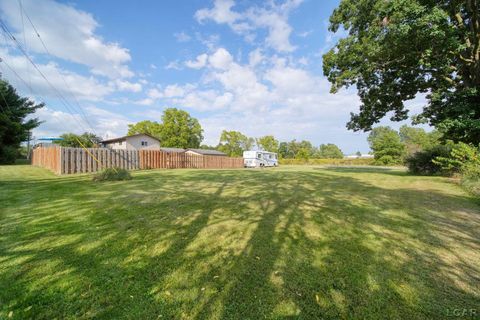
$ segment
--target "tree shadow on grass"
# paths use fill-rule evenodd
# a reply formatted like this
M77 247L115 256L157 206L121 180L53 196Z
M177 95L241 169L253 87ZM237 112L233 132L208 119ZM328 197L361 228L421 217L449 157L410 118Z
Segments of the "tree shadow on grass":
M326 166L321 168L316 167L315 170L326 170L341 173L374 173L390 175L399 176L406 176L410 174L404 169L397 167L388 167L366 166Z
M444 318L452 308L472 308L480 303L478 288L479 217L478 207L465 197L441 193L436 190L384 189L346 175L330 174L328 170L303 172L193 171L186 172L162 171L154 173L138 173L132 181L98 185L82 178L24 182L8 186L19 193L23 186L27 193L8 198L6 205L10 214L1 216L3 228L1 264L16 266L2 273L0 288L8 288L1 296L1 303L20 317L38 317L155 318L253 319L264 318ZM55 198L43 198L40 194L53 188Z

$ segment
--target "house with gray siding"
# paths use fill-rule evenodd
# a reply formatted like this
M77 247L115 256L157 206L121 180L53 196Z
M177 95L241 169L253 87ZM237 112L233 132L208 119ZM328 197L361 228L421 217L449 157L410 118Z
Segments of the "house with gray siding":
M103 147L112 149L117 150L160 150L160 141L152 136L145 134L134 134L136 135L125 136L117 138L104 140L101 143Z

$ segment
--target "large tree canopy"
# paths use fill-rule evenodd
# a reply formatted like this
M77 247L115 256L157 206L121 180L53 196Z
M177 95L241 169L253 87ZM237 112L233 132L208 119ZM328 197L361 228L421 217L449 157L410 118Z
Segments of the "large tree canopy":
M160 136L161 126L158 122L146 120L144 120L134 124L129 124L128 127L128 131L127 135L143 134L147 134L156 138L160 139Z
M191 117L189 113L183 110L180 110L176 108L169 108L164 110L162 117L162 121L160 133L160 140L161 146L166 147L193 148L198 148L203 140L203 130L199 122L196 118Z
M236 131L229 131L223 130L221 134L219 144L217 149L225 153L229 156L242 156L243 152L247 150L251 150L254 144L254 139L246 136L240 132Z
M268 135L258 138L256 138L256 143L258 147L265 151L274 152L278 152L279 144L278 139L277 141L273 135Z
M198 148L203 138L203 130L198 120L190 116L188 112L174 108L168 108L164 110L161 123L147 120L141 121L135 124L129 124L128 136L140 133L148 134L159 139L162 147L194 148Z
M401 138L398 132L387 126L381 126L373 129L370 133L368 137L368 141L371 149L372 149L376 163L381 164L387 165L392 164L397 164L401 163L402 159L405 155L405 145L402 143Z
M317 153L317 157L320 158L333 158L340 159L344 157L344 155L340 148L337 145L329 143L327 144L322 144L320 145Z
M353 114L347 128L355 130L371 130L372 125L392 111L391 120L398 121L408 119L408 111L403 102L414 98L418 93L426 94L428 102L418 119L423 119L443 132L445 138L476 143L480 142L480 5L479 0L342 0L331 16L329 29L336 33L341 27L348 32L348 36L340 40L324 57L324 73L332 84L332 93L342 88L355 85L362 103L358 114Z
M26 141L30 130L38 126L40 122L37 118L25 119L28 115L33 113L39 108L43 107L43 104L36 104L27 98L23 98L18 95L13 87L4 80L0 80L0 164L13 163L16 159L21 142Z
M315 149L310 141L303 140L298 143L295 139L289 142L281 142L279 145L278 151L281 158L287 159L290 158L299 158L304 159L309 158L315 155L316 150Z
M427 132L421 128L410 127L404 124L399 130L401 141L405 144L408 155L411 155L419 151L430 149L439 144L440 143L441 135L438 131Z

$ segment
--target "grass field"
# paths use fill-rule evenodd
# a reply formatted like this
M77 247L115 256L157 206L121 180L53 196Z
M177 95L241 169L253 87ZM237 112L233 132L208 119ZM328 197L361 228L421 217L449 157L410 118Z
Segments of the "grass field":
M90 176L55 176L45 170L28 166L0 166L0 319L53 318L206 319L436 319L451 318L471 319L480 317L480 204L445 177L412 177L400 170L357 168L286 167L269 170L160 170L134 172L132 181L93 183Z

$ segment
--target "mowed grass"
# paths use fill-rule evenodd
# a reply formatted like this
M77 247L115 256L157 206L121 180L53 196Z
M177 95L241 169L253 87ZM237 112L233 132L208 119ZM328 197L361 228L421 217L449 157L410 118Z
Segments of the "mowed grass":
M0 174L0 318L79 319L298 319L431 319L456 318L460 311L463 319L480 317L480 206L473 198L447 179L438 177L417 177L398 170L351 168L289 167L261 170L155 170L134 172L132 181L94 183L89 176L56 176L45 170L28 166L1 166Z

